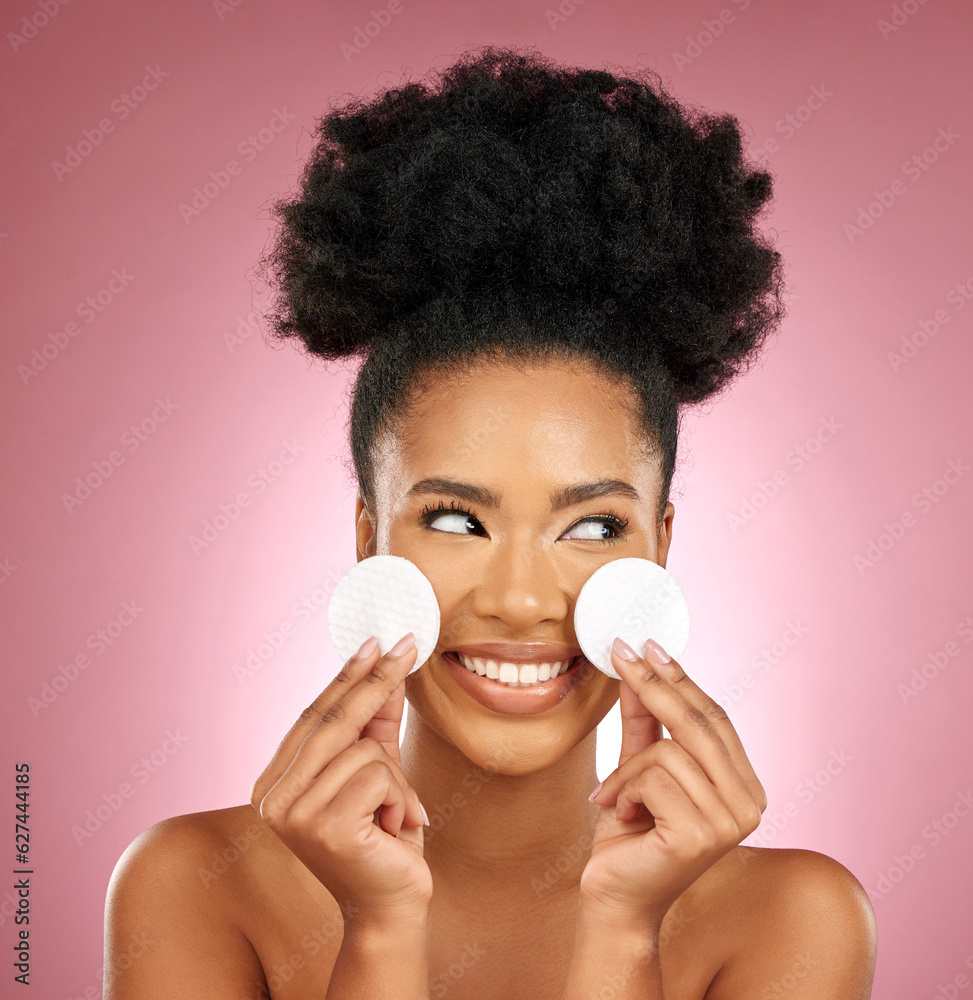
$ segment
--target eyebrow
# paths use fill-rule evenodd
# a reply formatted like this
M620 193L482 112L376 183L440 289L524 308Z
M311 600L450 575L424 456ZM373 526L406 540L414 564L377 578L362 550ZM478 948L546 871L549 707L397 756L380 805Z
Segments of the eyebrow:
M569 485L553 491L550 496L551 511L556 512L575 505L608 496L620 496L640 503L640 494L631 484L617 479L600 479L594 481ZM500 506L503 495L488 488L449 479L433 477L417 481L405 495L409 497L419 494L432 494L456 497L483 507L494 509Z

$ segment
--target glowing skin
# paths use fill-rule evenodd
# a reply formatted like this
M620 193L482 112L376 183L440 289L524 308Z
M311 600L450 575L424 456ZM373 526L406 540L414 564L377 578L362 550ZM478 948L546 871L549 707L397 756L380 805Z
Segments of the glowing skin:
M384 669L331 681L285 736L245 805L173 817L138 837L115 869L106 904L106 957L117 956L146 933L155 944L127 968L106 960L106 996L128 1000L188 993L194 996L252 996L268 981L281 1000L315 997L438 995L496 1000L528 995L542 1000L584 1000L609 993L626 1000L664 995L692 1000L752 998L793 970L794 954L816 955L814 971L797 984L793 997L868 997L875 965L877 926L864 888L844 866L815 851L735 846L685 888L659 923L658 914L600 907L590 891L581 910L580 878L586 864L609 890L621 880L649 903L688 865L664 850L642 858L640 844L616 829L635 805L628 782L657 768L629 768L653 738L652 705L699 767L728 776L726 752L736 755L736 777L757 781L729 720L716 718L722 736L694 725L685 712L715 705L672 660L669 682L615 656L612 662L630 689L592 667L566 697L536 714L505 715L472 698L445 666L444 651L488 643L556 642L564 652L574 646L573 607L584 582L601 564L629 554L665 564L674 514L670 503L657 524L657 460L646 454L623 387L575 362L480 367L435 382L396 433L379 445L375 510L356 512L358 558L381 552L411 558L431 582L442 612L440 642L425 666L398 681ZM406 695L401 774L427 808L431 825L422 827L423 856L434 892L385 912L352 911L356 893L336 880L334 896L312 868L326 832L320 796L354 760L390 758L387 725L400 725ZM354 741L335 758L316 756L336 730L315 707L336 682L348 689L341 699L381 716L383 693L390 711L356 755ZM479 520L469 531L464 517L448 514L420 523L421 507L450 498L410 495L413 484L429 476L456 479L500 494L497 507L468 503ZM595 728L621 693L627 723L621 767L605 775L602 813L587 797L595 785ZM285 771L315 760L325 769L299 789L286 841L259 813ZM604 477L626 482L628 495L592 498L552 512L549 492ZM610 529L581 521L612 512L628 525L618 542L599 541ZM710 798L711 791L682 769L679 779ZM743 801L721 781L724 804ZM664 804L655 814L676 826ZM597 819L598 851L590 859Z
M586 797L596 784L595 729L619 697L619 682L591 668L569 697L550 710L530 715L501 715L469 698L450 675L441 654L462 644L488 641L559 642L577 646L572 620L574 602L585 580L604 562L625 556L647 557L665 567L675 509L668 503L660 526L655 519L660 473L634 419L635 396L577 360L525 364L477 365L464 379L441 379L418 398L399 433L382 441L375 452L376 511L356 505L358 558L383 552L411 559L433 584L442 614L440 641L427 664L406 678L407 714L401 752L403 771L424 803L433 825L426 829L424 855L436 880L435 909L448 907L464 916L457 941L510 942L509 928L494 921L496 911L558 923L553 907L562 899L572 921L586 849L552 889L539 897L530 883L566 845L589 844L598 809ZM633 486L640 499L612 494L551 512L550 493L560 488L601 479L618 479ZM429 478L454 480L491 490L502 498L496 508L457 495L409 494L414 484ZM628 522L625 532L581 519L610 512ZM442 502L448 508L423 525L419 513ZM465 515L449 513L450 504L470 510L477 519L469 526Z

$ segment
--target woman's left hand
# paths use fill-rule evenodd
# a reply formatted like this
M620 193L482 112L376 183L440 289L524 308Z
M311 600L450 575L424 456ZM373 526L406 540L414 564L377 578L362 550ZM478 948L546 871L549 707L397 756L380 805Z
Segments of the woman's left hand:
M623 734L618 768L606 777L593 801L601 807L594 833L591 855L581 877L581 900L602 918L622 926L651 920L657 929L670 905L707 869L757 828L768 799L724 710L688 677L677 661L655 662L648 644L645 657L624 660L613 647L611 661L620 678L620 704ZM661 738L662 723L673 738Z

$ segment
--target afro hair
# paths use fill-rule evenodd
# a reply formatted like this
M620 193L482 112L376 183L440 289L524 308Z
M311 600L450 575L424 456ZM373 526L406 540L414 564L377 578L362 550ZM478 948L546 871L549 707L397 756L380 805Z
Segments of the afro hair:
M771 196L772 176L746 160L736 117L702 112L669 96L650 70L619 76L602 70L562 67L535 51L488 45L466 53L428 82L412 82L334 107L317 121L316 144L303 168L297 194L273 203L277 232L258 269L277 290L268 316L273 340L298 338L308 354L329 360L355 355L362 360L353 395L350 436L356 475L367 505L373 495L371 452L377 434L400 418L411 395L432 372L459 372L476 356L544 356L558 352L588 359L611 375L624 378L640 399L643 428L662 459L661 519L674 469L679 408L715 395L751 363L784 314L781 256L754 225Z

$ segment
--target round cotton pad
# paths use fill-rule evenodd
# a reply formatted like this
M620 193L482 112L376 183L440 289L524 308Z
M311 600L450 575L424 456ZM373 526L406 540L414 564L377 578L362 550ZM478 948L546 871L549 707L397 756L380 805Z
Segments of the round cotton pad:
M576 604L574 618L576 636L586 658L609 677L620 679L611 664L610 652L613 639L618 635L642 656L646 639L653 638L673 657L678 659L686 647L689 633L689 613L685 597L673 577L662 567L648 559L629 557L608 562L593 573L581 588Z
M374 555L357 562L337 584L328 606L328 622L331 638L340 657L345 661L355 654L365 640L373 634L377 639L381 653L385 654L402 636L411 631L415 634L417 657L410 673L419 668L430 656L438 641L440 626L440 609L431 583L416 565L403 557L387 555Z

